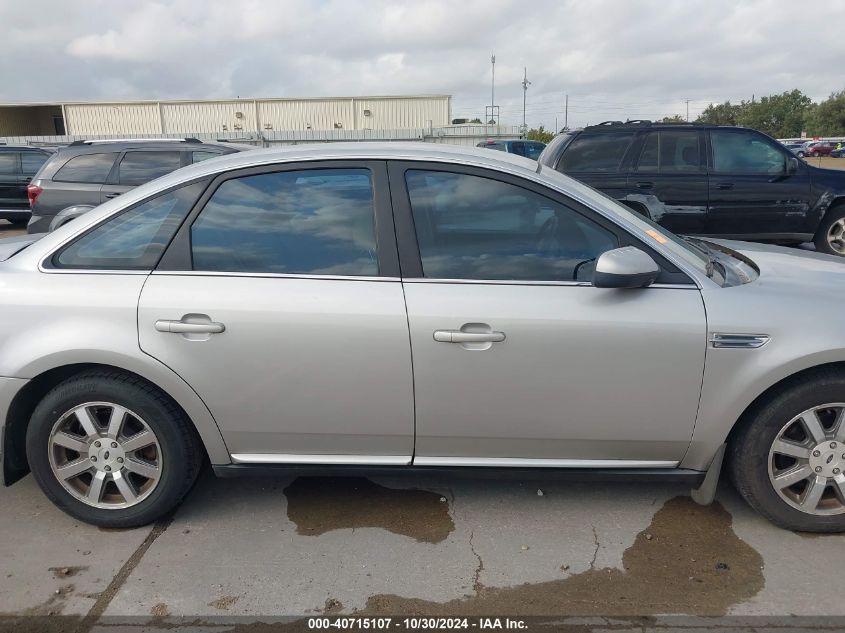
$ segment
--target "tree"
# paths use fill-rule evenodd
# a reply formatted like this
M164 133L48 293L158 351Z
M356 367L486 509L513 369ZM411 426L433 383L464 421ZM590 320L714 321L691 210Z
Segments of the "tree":
M812 104L812 100L797 89L777 95L765 96L758 101L743 102L742 107L737 117L737 124L759 130L776 138L782 138L799 137L804 125L805 117Z
M805 121L805 130L809 136L845 136L845 90L831 94L828 99L814 105L806 112Z
M745 106L745 102L741 105L735 105L730 103L730 101L723 102L725 103L708 105L697 119L698 122L716 125L737 125L737 120L742 110Z
M533 140L540 141L544 143L548 143L554 136L554 132L545 130L543 125L540 125L539 128L533 128L529 130L526 136L528 140Z
M471 120L470 119L469 123L474 124L482 124L482 120L479 118L475 118Z
M672 116L667 116L662 119L662 123L685 123L686 119L680 115L676 114Z

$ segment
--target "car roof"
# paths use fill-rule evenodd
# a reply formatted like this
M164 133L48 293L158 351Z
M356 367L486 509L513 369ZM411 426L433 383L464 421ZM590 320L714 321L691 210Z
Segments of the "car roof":
M113 140L77 141L58 150L64 155L71 153L83 154L94 153L105 153L137 149L148 150L200 151L206 148L222 148L236 150L243 148L235 144L228 144L213 142L209 142L157 139L148 140L144 139L117 139Z
M24 151L33 151L47 153L51 153L55 152L57 148L53 147L41 147L25 145L12 145L0 144L0 151L13 151L17 152Z

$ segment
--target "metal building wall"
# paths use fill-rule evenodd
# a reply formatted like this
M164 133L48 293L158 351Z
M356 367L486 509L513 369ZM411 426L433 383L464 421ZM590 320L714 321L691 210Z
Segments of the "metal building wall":
M449 124L449 96L413 99L400 97L392 98L360 98L354 100L357 129L391 129L420 128L432 126L443 126Z
M354 117L351 98L328 98L326 99L310 99L258 100L259 118L262 131L266 130L285 131L323 130L342 129L354 129Z
M159 134L163 133L158 105L154 103L105 103L101 104L65 104L65 124L67 133L75 135L114 135L123 136L130 135Z
M428 96L307 98L303 99L261 99L116 103L65 104L65 123L67 133L73 135L218 134L225 132L302 131L308 130L403 129L444 126L449 124L450 96Z
M233 100L228 101L194 102L164 102L160 103L164 133L171 134L181 133L185 134L204 133L243 132L256 132L256 103L251 100Z

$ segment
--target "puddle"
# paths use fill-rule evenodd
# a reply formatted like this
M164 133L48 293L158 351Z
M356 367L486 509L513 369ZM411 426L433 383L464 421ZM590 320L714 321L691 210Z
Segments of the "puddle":
M475 578L475 594L443 603L390 595L377 595L369 598L364 611L368 614L483 615L506 613L515 615L582 616L623 616L665 614L724 615L731 606L749 600L764 587L763 560L759 553L737 537L732 528L732 516L718 503L705 507L697 505L688 497L678 497L668 501L653 517L651 525L637 535L634 543L623 555L623 569L611 568L593 569L557 580L504 588L486 587Z
M365 478L349 477L299 477L283 490L288 500L288 517L297 527L297 534L316 536L333 530L371 527L384 529L397 534L407 536L421 542L436 543L443 541L454 529L454 524L448 510L448 502L442 502L440 494L428 491L412 489L392 489L376 484Z

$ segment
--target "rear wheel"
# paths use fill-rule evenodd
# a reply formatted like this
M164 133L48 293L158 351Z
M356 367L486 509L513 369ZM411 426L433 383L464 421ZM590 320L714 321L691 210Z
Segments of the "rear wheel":
M789 529L812 532L845 532L845 406L845 374L834 371L818 372L810 379L780 391L751 415L733 437L729 449L729 469L737 489L750 505L777 525Z
M815 247L818 252L842 256L845 256L845 205L840 205L828 211L818 228L814 241Z
M83 521L105 527L134 527L154 521L172 510L188 491L196 478L201 461L200 447L195 433L182 412L164 395L138 378L117 372L89 372L70 378L50 391L35 409L27 431L27 455L32 472L45 494L62 510Z

